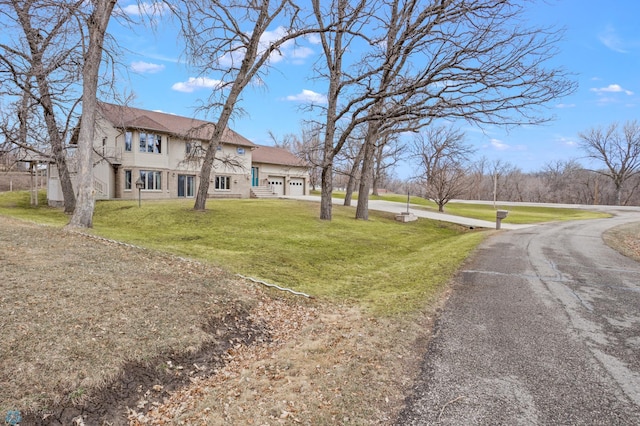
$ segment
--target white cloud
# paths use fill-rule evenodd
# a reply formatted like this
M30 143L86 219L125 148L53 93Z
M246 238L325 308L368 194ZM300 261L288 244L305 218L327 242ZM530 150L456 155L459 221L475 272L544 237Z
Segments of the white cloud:
M191 93L197 90L206 88L209 89L219 89L223 87L223 82L219 80L214 79L210 79L206 77L191 77L185 82L179 82L172 85L172 89L176 91L187 93Z
M141 73L147 73L151 74L160 72L164 70L165 66L166 65L156 64L141 61L131 62L131 69L136 72Z
M510 146L499 140L494 138L490 139L490 145L497 150L502 151L504 151L510 149Z
M169 7L165 3L161 2L143 2L139 4L133 4L123 7L122 11L128 15L135 16L147 15L148 16L159 16L163 15L163 13L168 11Z
M624 49L624 43L622 39L618 35L615 29L611 26L607 26L598 36L599 40L608 48L616 52L621 53L628 53L628 51Z
M616 84L611 84L606 87L598 88L592 88L589 90L598 94L613 93L624 93L627 95L633 95L633 92L629 90L623 89L620 85Z
M561 136L557 136L556 139L557 142L563 145L571 147L575 147L578 146L578 143L574 138L570 137Z
M310 34L305 37L308 41L308 42L312 44L317 45L321 43L321 39L319 35L317 34Z
M556 108L562 109L569 108L575 108L576 106L576 104L568 104L560 103L556 105Z
M304 59L314 54L314 52L311 48L303 46L295 46L292 50L291 55L293 58L300 59Z
M288 40L271 53L269 59L269 64L275 64L287 59L291 59L296 63L302 63L302 60L312 55L315 52L309 47L298 45L292 40ZM289 30L284 27L280 26L272 31L265 31L260 38L259 44L258 55L262 54L274 43L286 36ZM237 47L234 51L224 53L218 60L221 65L230 67L231 66L238 67L244 57L246 49L243 47L235 46Z
M290 95L285 98L286 100L307 103L322 104L326 104L327 100L326 96L307 89L303 89L301 93L294 95Z

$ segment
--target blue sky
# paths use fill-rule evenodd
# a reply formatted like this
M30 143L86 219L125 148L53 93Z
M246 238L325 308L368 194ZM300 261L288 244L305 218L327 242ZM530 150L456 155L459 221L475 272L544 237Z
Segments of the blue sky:
M461 123L460 128L466 133L467 141L477 149L477 156L509 162L526 172L539 170L547 163L558 160L579 159L584 155L577 145L579 133L594 127L640 118L640 26L637 22L640 11L640 1L634 0L547 0L528 7L532 24L566 27L565 39L558 45L560 53L553 61L574 75L579 87L575 93L549 104L549 113L557 118L542 126L524 126L506 131L498 127L486 127L482 131ZM115 24L111 26L112 32L129 51L121 59L129 71L118 80L119 88L136 93L133 106L193 117L199 99L206 98L216 83L215 76L198 76L185 63L175 28L170 22L161 21L155 31L141 27L135 32ZM311 78L310 68L321 51L311 38L295 46L287 45L266 77L264 86L247 88L241 106L247 114L235 118L231 127L255 143L270 144L269 130L280 137L288 133L299 133L305 113L301 108L311 100L321 102L324 96L324 83ZM396 172L401 178L413 174L411 165L405 165ZM126 9L127 3L119 2Z

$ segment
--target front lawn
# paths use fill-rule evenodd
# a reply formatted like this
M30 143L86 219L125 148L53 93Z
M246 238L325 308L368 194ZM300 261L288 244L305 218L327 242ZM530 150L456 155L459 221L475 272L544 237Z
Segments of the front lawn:
M352 208L334 207L333 221L318 220L318 204L291 200L209 200L207 212L194 212L190 201L145 202L140 209L133 202L115 201L98 203L94 220L94 233L110 238L206 261L238 273L317 296L357 302L379 313L411 311L423 305L429 297L439 290L483 237L482 233L470 232L462 227L425 220L404 224L394 221L393 215L371 212L369 221L354 221Z

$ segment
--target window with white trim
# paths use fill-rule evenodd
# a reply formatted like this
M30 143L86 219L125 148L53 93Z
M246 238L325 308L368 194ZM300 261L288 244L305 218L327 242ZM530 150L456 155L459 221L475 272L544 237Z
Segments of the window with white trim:
M142 152L161 154L161 135L150 133L140 132L139 137L139 151Z
M230 190L231 183L230 178L229 176L215 176L214 186L216 190Z
M145 186L141 189L150 190L162 190L162 174L160 171L156 171L140 170L140 176Z

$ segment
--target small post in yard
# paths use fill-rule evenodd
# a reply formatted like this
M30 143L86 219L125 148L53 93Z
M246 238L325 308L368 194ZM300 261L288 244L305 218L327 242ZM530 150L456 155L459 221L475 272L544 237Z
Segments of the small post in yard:
M410 191L408 188L407 193L407 209L406 213L409 214L410 198Z
M506 218L508 214L508 211L506 210L497 210L496 213L496 230L500 230L501 228L501 223L502 219Z
M139 202L139 207L141 207L141 189L144 188L144 182L140 176L136 181L135 183L136 187L138 190L139 198L138 196Z

